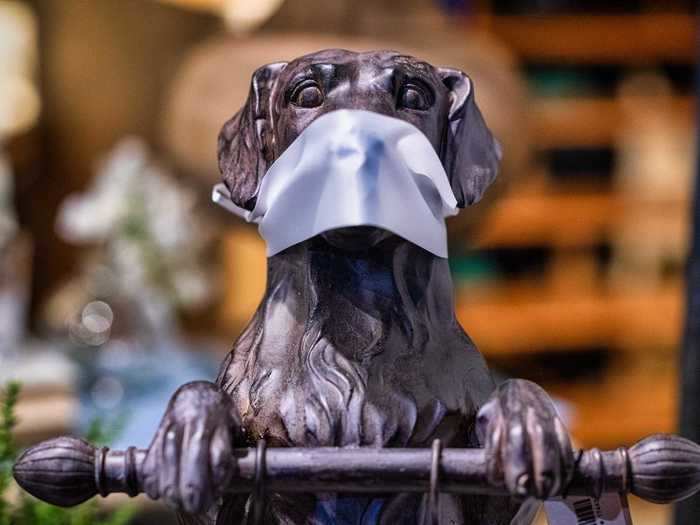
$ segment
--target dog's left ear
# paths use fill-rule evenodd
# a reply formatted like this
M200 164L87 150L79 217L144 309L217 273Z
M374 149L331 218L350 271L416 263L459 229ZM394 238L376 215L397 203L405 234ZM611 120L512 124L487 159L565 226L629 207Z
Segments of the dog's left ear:
M488 187L496 178L501 157L501 148L489 130L475 102L473 84L466 74L456 69L444 68L437 68L438 74L450 92L451 105L449 111L446 135L442 145L441 156L459 207L469 206L479 201Z

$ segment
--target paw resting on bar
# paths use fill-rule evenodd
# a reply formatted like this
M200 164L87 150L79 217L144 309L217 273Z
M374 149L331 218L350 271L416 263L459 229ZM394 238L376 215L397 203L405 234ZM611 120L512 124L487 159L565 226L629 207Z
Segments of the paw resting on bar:
M488 478L495 484L503 484L511 495L521 498L532 497L546 499L562 492L570 479L574 465L574 455L569 436L549 396L536 384L523 380L509 380L500 385L490 399L480 410L477 419L477 433L486 450Z
M185 384L175 393L161 422L155 437L149 448L143 467L143 489L152 499L162 499L174 508L193 514L205 511L217 499L230 480L235 468L232 451L236 443L241 443L241 426L229 397L214 384L202 381Z

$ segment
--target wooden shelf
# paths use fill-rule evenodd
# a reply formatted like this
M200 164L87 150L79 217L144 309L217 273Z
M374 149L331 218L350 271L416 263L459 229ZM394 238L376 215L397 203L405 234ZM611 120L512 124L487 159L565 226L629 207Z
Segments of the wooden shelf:
M644 64L653 61L666 61L694 63L697 55L696 36L696 17L683 14L645 14L641 15L573 15L551 16L491 16L486 19L486 28L501 39L525 60L537 62L598 63L615 62Z
M529 110L532 136L535 147L542 149L583 147L605 147L614 145L625 121L625 116L617 98L535 98ZM695 113L695 99L689 96L683 97L679 96L672 99L670 103L673 114L679 121L687 120L691 126Z
M570 404L573 410L573 418L570 429L578 445L584 447L613 448L624 445L630 446L643 437L657 433L668 433L677 431L678 394L678 376L676 367L636 369L632 363L629 367L610 372L601 382L578 384L545 385L547 391Z
M678 373L674 349L679 345L683 318L683 291L681 282L645 289L612 288L608 279L597 270L589 248L611 239L636 217L658 222L678 234L688 223L686 202L641 201L607 191L583 190L554 191L548 186L530 191L513 191L493 207L476 239L479 247L512 247L545 246L553 248L560 265L551 265L541 282L520 283L500 282L491 288L463 289L458 294L458 318L486 356L516 357L525 353L601 346L621 350L611 355L612 363L596 382L548 384L542 386L565 401L573 408L572 433L579 446L611 448L624 444L629 445L648 434L676 431ZM697 56L697 17L680 14L649 14L645 15L487 16L483 25L526 62L557 65L606 64L637 67L663 63L695 64ZM617 98L534 98L529 109L531 142L537 150L576 148L615 148L629 116ZM695 114L694 97L675 97L670 101L673 118L692 125ZM666 362L660 366L653 364L653 359Z
M581 286L577 289L561 288L534 283L505 283L490 289L458 291L457 312L459 320L481 351L487 356L512 356L552 349L559 350L601 346L633 350L655 348L672 348L679 344L682 321L682 287L680 283L669 285L662 289L640 290L607 290L601 286Z
M476 233L475 244L479 247L498 247L551 246L562 248L587 247L606 241L622 225L637 215L648 220L658 217L666 224L676 224L682 227L687 220L685 202L631 199L606 191L584 190L580 191L544 189L540 192L528 192L515 190L495 204L483 222L482 228Z

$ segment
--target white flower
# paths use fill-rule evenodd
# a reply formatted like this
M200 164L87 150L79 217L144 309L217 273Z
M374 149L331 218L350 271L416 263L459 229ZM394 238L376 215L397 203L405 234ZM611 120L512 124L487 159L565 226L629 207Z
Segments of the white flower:
M58 233L67 241L78 243L106 241L125 220L129 212L131 189L138 180L147 162L147 149L140 139L128 138L120 142L102 163L90 189L83 194L71 195L65 200L59 210L57 224Z
M201 305L205 303L211 294L211 288L209 280L206 274L201 271L194 269L182 269L184 270L174 272L172 279L178 301L180 304L187 306Z
M57 231L62 238L70 242L78 243L103 241L109 236L124 214L121 202L111 199L92 199L87 196L70 195L62 204L59 209L57 223Z
M113 271L114 288L119 295L136 303L142 311L151 298L157 303L186 306L204 303L210 292L208 277L201 269L203 251L210 236L208 229L198 220L195 212L196 198L194 192L180 186L169 175L150 160L146 146L141 140L130 138L120 142L102 163L90 188L84 193L68 197L60 209L57 228L65 239L76 242L104 244L104 261Z
M137 296L141 290L147 285L148 279L148 262L145 257L142 247L139 243L124 239L116 239L109 244L108 255L115 273L115 277L120 286L120 293L129 296Z
M144 202L146 209L146 220L148 228L154 241L163 249L167 251L178 251L188 246L192 249L192 242L197 233L194 227L196 221L194 215L195 196L193 192L175 186L171 180L157 170L153 169L148 171L144 180Z

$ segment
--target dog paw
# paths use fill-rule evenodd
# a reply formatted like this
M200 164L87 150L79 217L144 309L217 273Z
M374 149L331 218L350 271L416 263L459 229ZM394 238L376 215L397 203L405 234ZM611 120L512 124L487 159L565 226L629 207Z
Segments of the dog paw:
M230 479L235 467L232 451L235 443L241 440L240 422L234 411L230 398L211 382L194 382L182 386L173 396L148 451L143 467L143 483L146 494L153 499L162 499L175 509L194 514L205 512L220 495Z
M565 489L573 470L574 456L569 436L550 398L542 388L531 382L523 380L510 380L501 384L488 402L482 407L477 416L477 433L486 450L488 477L493 484L505 486L512 495L520 498L533 497L540 499L547 499L560 493Z

